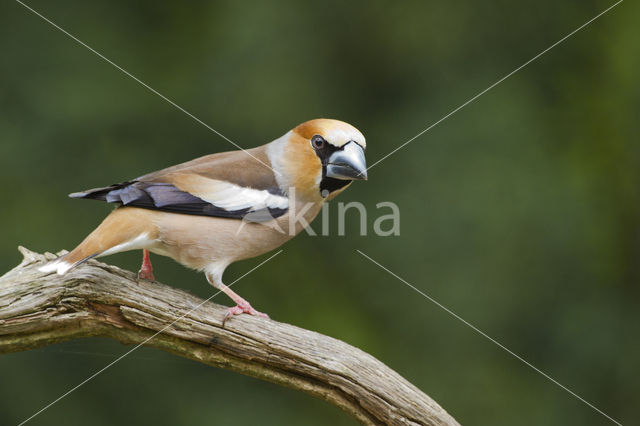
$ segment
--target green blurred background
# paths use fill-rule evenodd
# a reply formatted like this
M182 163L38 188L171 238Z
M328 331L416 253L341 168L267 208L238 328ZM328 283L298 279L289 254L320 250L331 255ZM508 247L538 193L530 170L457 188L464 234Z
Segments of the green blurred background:
M357 182L331 205L332 216L337 214L336 201L362 201L369 209L368 227L371 232L378 201L394 201L402 209L400 237L359 236L357 214L352 210L346 236L338 237L334 220L330 237L299 236L284 246L284 253L235 285L239 292L275 319L337 337L376 356L434 398L463 425L607 425L609 421L357 254L362 250L625 425L636 422L640 391L640 190L639 118L640 6L628 0L371 170L369 182ZM251 147L273 140L301 121L317 117L339 118L357 126L367 137L370 164L612 4L604 1L502 1L232 2L107 1L85 2L30 0L28 4L242 146ZM112 209L106 204L67 199L69 192L113 183L232 146L15 2L0 4L0 149L2 190L0 272L20 262L17 244L39 251L71 249ZM143 347L30 422L35 425L190 424L349 425L355 422L334 407L306 395ZM111 341L93 338L0 357L0 425L18 423L129 349ZM153 257L158 279L206 298L213 292L204 277L165 258ZM140 252L112 256L106 261L137 271ZM225 275L229 283L267 256L234 264Z

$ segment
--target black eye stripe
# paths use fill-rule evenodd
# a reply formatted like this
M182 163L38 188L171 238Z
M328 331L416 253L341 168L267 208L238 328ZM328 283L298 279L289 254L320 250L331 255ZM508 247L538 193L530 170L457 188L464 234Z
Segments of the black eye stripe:
M320 135L314 135L310 142L322 164L322 177L319 190L323 198L328 194L349 184L352 181L344 180L340 180L326 177L327 166L329 157L335 152L341 149L329 143Z
M341 148L336 147L325 140L322 136L318 135L314 135L311 139L311 144L315 151L323 166L323 173L329 158L333 153Z

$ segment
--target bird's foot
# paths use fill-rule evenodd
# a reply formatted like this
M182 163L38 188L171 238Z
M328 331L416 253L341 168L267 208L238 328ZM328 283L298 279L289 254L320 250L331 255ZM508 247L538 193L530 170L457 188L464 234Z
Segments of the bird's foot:
M223 320L222 324L223 328L227 320L236 315L244 313L268 319L270 318L267 314L260 312L255 309L246 301L242 301L237 305L233 307L228 309Z
M149 268L150 269L141 268L137 275L138 280L144 279L147 280L155 280L153 273L153 271Z
M140 269L137 276L139 281L141 279L150 280L155 280L153 273L153 269L151 264L148 250L143 249L143 261Z

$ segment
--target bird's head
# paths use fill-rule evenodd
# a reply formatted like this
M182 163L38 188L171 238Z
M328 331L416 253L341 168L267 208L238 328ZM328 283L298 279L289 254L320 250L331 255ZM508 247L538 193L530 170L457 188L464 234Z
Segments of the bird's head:
M280 175L277 179L282 188L296 187L297 194L310 199L331 199L344 190L354 180L367 180L367 174L365 157L366 141L361 132L349 124L342 121L330 119L315 119L300 124L281 138L273 142L270 158L275 169Z

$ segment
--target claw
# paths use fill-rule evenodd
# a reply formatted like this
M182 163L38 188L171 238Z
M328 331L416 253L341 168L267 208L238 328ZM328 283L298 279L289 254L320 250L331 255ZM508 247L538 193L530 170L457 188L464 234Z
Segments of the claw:
M253 308L246 300L243 304L242 302L235 306L228 309L224 317L222 323L223 328L226 322L226 321L236 315L244 313L263 318L269 319L269 316L266 314L258 311Z

